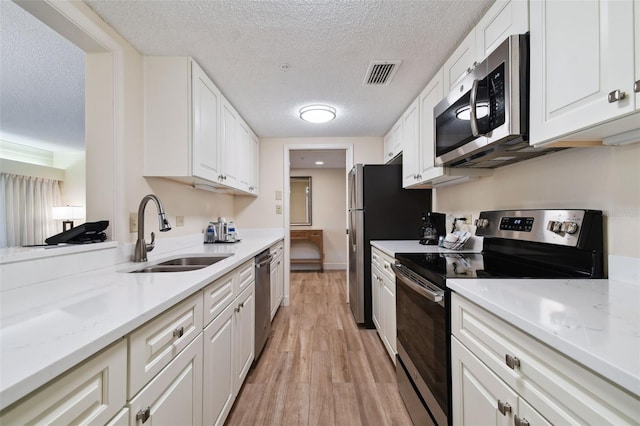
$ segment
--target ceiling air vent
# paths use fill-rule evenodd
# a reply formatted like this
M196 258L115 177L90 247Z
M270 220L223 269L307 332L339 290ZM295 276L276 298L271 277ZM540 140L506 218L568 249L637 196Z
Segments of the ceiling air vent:
M391 81L396 72L397 69L401 62L400 59L396 61L370 61L363 83L365 85L388 85Z

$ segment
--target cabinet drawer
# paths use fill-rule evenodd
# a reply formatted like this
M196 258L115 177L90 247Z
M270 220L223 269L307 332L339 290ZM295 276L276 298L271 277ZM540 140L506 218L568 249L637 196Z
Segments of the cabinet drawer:
M379 269L379 270L382 269L382 254L379 250L374 247L372 247L371 256L371 261L372 265Z
M238 275L237 284L234 294L238 295L248 287L251 283L255 281L255 271L254 260L252 259L236 269Z
M395 283L395 275L391 269L391 265L395 262L394 258L379 250L374 247L372 249L372 263L376 263L376 265L379 269L382 275ZM377 259L374 259L374 252L376 255Z
M0 424L7 425L46 424L105 424L116 415L126 403L126 387L127 353L126 340L119 343L103 351L89 360L5 410L0 415Z
M281 255L283 251L284 247L283 242L281 241L277 243L270 247L270 254L274 257Z
M204 320L203 324L206 326L208 324L230 304L236 296L234 282L239 275L234 271L216 280L205 288L203 292Z
M307 237L307 231L295 230L291 230L290 233L290 238L293 239L303 239Z
M452 321L452 334L456 337L505 382L533 406L536 410L553 424L637 424L637 416L640 405L640 398L629 393L588 370L584 367L469 301L457 294L453 294L451 311ZM512 368L507 365L506 356L511 357Z
M163 368L202 331L203 319L202 294L199 292L165 312L138 329L129 336L129 397L132 397Z
M140 425L147 421L149 425L157 424L178 425L202 425L202 383L203 378L202 369L203 337L200 330L196 338L181 352L154 378L139 393L130 403L130 425ZM146 420L136 418L140 415L146 417Z

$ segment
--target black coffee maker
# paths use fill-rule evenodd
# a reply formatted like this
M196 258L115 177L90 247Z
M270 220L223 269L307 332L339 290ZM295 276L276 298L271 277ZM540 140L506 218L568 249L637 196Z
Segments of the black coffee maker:
M437 245L439 241L439 237L446 235L445 227L446 215L441 213L432 212L428 212L422 214L422 220L423 224L420 231L420 239L419 243L425 245Z

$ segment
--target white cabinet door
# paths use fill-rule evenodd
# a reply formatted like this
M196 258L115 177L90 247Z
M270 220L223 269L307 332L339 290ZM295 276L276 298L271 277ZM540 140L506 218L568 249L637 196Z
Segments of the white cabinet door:
M126 392L127 348L125 340L100 353L88 361L6 409L0 415L0 425L51 424L57 425L76 424L105 424L118 413L126 403Z
M241 136L237 131L237 122L239 119L236 111L226 99L222 96L221 111L221 138L220 148L222 161L220 169L220 182L231 187L237 187L238 183L238 175L237 152Z
M238 121L237 131L236 162L238 166L238 188L244 191L249 191L250 182L252 177L251 174L252 161L251 154L251 141L249 128L240 118Z
M402 117L400 117L385 137L383 142L384 148L384 156L383 161L386 163L393 159L401 152L402 148Z
M452 396L452 413L454 425L514 425L514 410L518 409L518 395L507 386L454 337L451 338ZM499 410L499 403L508 405L513 411L509 412L503 409L504 413Z
M372 309L372 320L376 328L381 339L383 339L384 331L382 324L382 319L381 302L383 282L382 281L382 275L379 271L378 268L372 265L371 274Z
M278 268L278 260L274 258L270 264L270 306L271 312L270 317L272 321L277 311L280 304L279 297L279 292L278 285L279 287L278 278L279 273Z
M530 116L530 141L533 146L620 116L634 110L634 98L631 94L634 78L633 36L634 30L633 4L632 0L610 1L603 0L577 2L532 0L530 9L531 43L531 85ZM625 99L609 102L608 95L618 90L626 93Z
M395 282L393 282L388 278L384 276L381 292L382 317L384 318L384 323L383 327L384 331L384 336L383 341L389 355L394 363L395 364L397 350L396 345L396 307Z
M635 100L635 106L636 110L640 110L640 29L640 0L634 0L634 4L635 26L634 24L635 32L635 80L634 84Z
M419 133L420 105L418 96L412 103L403 114L402 119L402 145L403 159L402 163L403 183L403 187L407 187L419 181L420 158L419 153L420 136Z
M443 175L443 167L435 167L434 159L435 157L435 127L434 108L437 103L441 101L444 95L443 84L443 71L441 68L438 72L421 93L419 98L420 106L420 118L419 122L420 132L420 150L421 168L420 173L423 179L432 179Z
M474 30L476 34L476 52L479 59L483 60L499 45L510 35L517 34L524 34L529 31L529 18L528 1L524 0L497 0L485 14L476 26Z
M258 195L259 190L259 140L257 136L250 131L250 142L249 157L251 161L250 164L250 170L249 177L250 175L249 186L248 190L252 194Z
M236 300L232 305L235 313L233 321L235 345L234 360L234 393L237 394L250 368L254 358L254 341L255 325L254 321L255 315L255 300L254 296L255 292L254 281L248 287Z
M193 175L214 182L219 182L221 158L218 123L220 112L221 95L219 91L198 65L192 61L192 94L193 142L192 153Z
M448 58L443 67L444 73L444 83L445 93L449 93L463 77L467 75L479 61L476 52L476 45L475 32L473 29L456 49L450 57Z
M203 395L203 420L205 425L222 425L231 409L235 398L233 374L234 368L234 338L233 321L235 305L231 304L210 324L204 329L204 349L203 368L204 372Z
M203 343L202 332L197 338L193 341L181 352L150 382L130 401L130 425L141 425L145 423L152 425L193 425L202 424L202 365Z

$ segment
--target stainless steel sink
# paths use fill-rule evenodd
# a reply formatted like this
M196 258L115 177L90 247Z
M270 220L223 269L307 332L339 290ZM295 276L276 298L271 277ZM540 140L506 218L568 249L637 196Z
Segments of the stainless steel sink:
M216 263L233 255L234 254L217 254L219 255L207 256L189 256L170 259L165 261L150 265L131 271L129 273L148 273L171 272L183 272L201 269Z
M158 263L158 265L165 265L188 266L200 266L202 267L211 265L225 259L232 254L226 254L224 255L209 256L195 257L186 257L173 259Z

